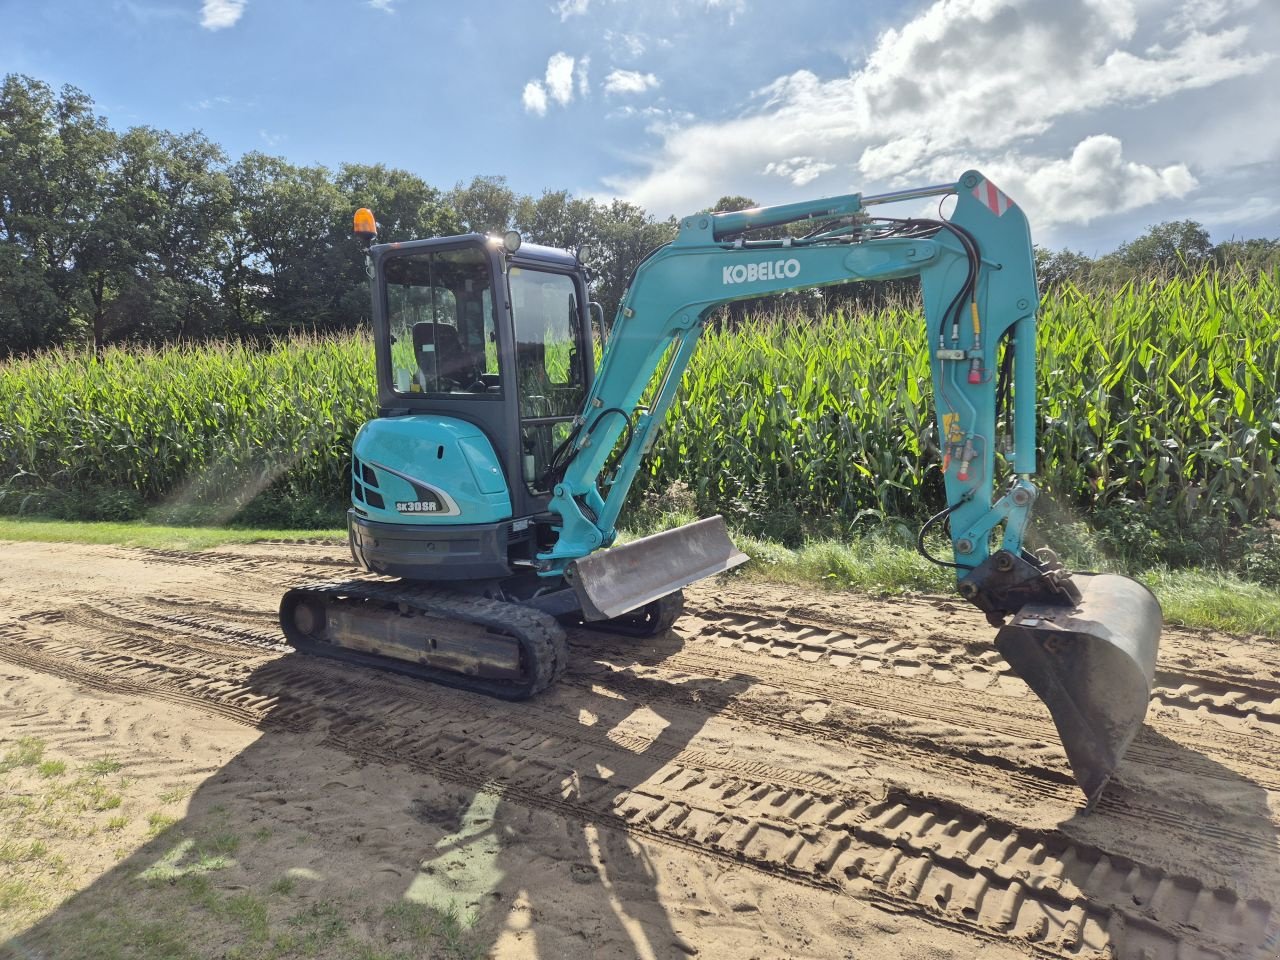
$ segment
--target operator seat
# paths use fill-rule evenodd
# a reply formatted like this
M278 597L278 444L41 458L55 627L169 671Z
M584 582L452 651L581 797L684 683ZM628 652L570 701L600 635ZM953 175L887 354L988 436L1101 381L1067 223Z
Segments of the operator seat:
M429 381L437 376L442 380L447 380L465 388L475 383L479 375L471 356L463 349L457 330L448 324L421 321L413 325L413 343L418 365ZM435 355L434 365L427 357L431 352Z

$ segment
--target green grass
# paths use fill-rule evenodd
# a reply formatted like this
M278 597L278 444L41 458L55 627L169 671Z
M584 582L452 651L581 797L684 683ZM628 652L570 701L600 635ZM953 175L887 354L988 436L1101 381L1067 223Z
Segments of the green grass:
M889 594L917 592L947 595L955 592L952 572L929 563L913 548L878 537L869 537L849 544L832 541L815 541L793 550L775 543L738 537L734 542L754 559L739 575L749 579ZM1253 583L1231 573L1208 569L1171 569L1164 567L1130 570L1095 556L1084 558L1063 557L1069 568L1126 573L1150 587L1161 603L1166 623L1234 632L1280 637L1280 591ZM933 551L943 557L950 556L940 542Z
M1140 578L1155 592L1161 603L1167 622L1239 633L1253 633L1280 638L1280 591L1245 581L1231 574L1204 570L1158 570L1146 571Z
M836 589L854 589L866 592L895 594L909 592L948 594L955 592L951 572L930 564L910 548L870 539L850 544L829 541L815 542L793 550L774 543L738 538L737 545L755 559L741 573L744 578ZM1280 591L1244 580L1231 573L1211 570L1154 568L1130 573L1151 588L1161 603L1166 623L1231 632L1280 637Z
M189 960L216 955L231 960L296 960L307 958L480 960L486 943L475 930L480 918L457 908L363 899L354 891L308 889L300 896L298 879L269 858L258 860L258 845L270 841L273 831L261 826L242 837L231 830L240 825L230 807L220 804L182 822L158 810L136 814L150 839L138 850L117 846L112 855L120 864L105 888L106 878L80 891L67 850L122 843L133 820L127 814L138 798L122 795L134 782L120 775L126 764L112 756L74 762L75 776L63 776L73 764L46 756L46 743L28 736L0 746L0 935L3 956L92 957L96 960ZM166 793L171 802L190 795L189 787L175 786ZM51 908L56 912L42 920L38 916Z
M12 865L41 859L47 852L47 845L41 841L32 841L28 843L13 841L6 841L0 844L0 865Z
M91 776L100 777L118 772L122 768L122 764L114 758L108 757L98 759L90 762L85 768Z
M20 879L0 879L0 911L18 911L33 912L42 908L47 899L28 882Z
M36 738L28 737L22 737L12 747L8 749L0 760L0 774L21 767L38 767L42 760L45 748L44 742Z
M158 812L149 813L147 820L148 824L148 835L153 837L158 835L176 823L178 818L169 816Z
M44 542L67 542L178 550L196 550L237 543L249 543L268 540L331 539L345 543L346 533L341 530L290 530L171 526L133 522L96 522L0 517L0 540Z
M777 543L749 537L735 537L736 545L754 559L743 572L744 577L774 582L876 593L900 593L911 592L944 593L954 589L954 581L951 572L930 563L911 548L876 538L867 538L846 543L832 540L815 540L793 549Z

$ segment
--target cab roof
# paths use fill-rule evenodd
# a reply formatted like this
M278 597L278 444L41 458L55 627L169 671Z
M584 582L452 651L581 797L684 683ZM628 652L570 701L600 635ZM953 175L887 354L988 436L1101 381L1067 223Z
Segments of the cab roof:
M475 232L466 234L392 243L374 244L369 249L369 254L377 259L397 253L413 252L475 244L489 244L495 239ZM530 243L522 243L517 253L508 256L511 261L535 262L570 269L578 265L576 255L562 249Z

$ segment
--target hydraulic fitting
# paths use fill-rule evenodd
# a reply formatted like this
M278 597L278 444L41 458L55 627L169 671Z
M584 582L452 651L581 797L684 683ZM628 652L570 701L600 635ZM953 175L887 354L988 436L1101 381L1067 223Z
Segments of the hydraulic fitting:
M961 462L957 477L962 482L968 481L970 474L970 467L973 460L975 458L976 452L971 439L965 441L961 456Z

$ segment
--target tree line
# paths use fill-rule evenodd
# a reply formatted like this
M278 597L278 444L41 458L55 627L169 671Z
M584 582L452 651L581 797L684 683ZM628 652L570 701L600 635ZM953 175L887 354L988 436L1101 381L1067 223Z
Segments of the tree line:
M536 197L515 193L502 176L481 176L442 191L411 172L378 164L342 164L336 171L251 151L232 163L221 147L197 131L178 133L141 126L115 132L85 93L69 85L57 91L38 79L10 73L0 89L0 357L60 345L228 338L254 342L299 329L325 331L355 327L367 318L369 302L363 264L350 233L351 211L364 205L378 215L381 241L397 241L465 232L496 233L515 228L529 241L570 249L587 246L595 297L612 317L634 267L650 250L675 236L676 219L659 219L626 201L600 202L549 189ZM1069 251L1038 251L1041 275L1049 284L1239 260L1273 263L1280 243L1266 239L1213 245L1200 224L1185 221L1155 226L1148 235L1097 261ZM749 197L725 196L710 210L737 210L755 205ZM830 291L821 304L868 293Z
M378 164L344 164L334 171L252 151L233 163L219 146L197 131L179 134L143 126L116 133L84 92L69 86L57 91L37 79L11 73L0 88L0 356L71 343L157 342L218 337L256 341L297 329L325 331L355 327L368 318L369 300L363 262L351 233L351 213L362 205L376 211L380 240L389 242L474 231L488 234L517 228L529 241L572 249L587 244L595 277L593 294L612 313L634 265L651 249L675 236L675 219L657 220L632 203L575 198L562 189L536 197L517 195L501 176L481 176L442 191L411 172Z

